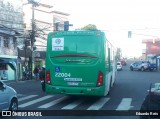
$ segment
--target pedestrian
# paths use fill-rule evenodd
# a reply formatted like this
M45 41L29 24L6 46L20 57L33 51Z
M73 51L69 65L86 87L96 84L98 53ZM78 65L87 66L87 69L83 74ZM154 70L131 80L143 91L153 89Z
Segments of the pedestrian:
M25 80L26 74L26 69L24 65L22 68L23 77L22 80Z
M33 72L35 76L35 79L38 80L39 78L39 68L40 67L36 66Z

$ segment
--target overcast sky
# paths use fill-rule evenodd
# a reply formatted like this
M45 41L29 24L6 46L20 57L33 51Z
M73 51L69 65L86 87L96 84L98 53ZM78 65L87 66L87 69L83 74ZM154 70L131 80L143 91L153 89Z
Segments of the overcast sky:
M80 28L88 24L94 24L99 28L97 29L104 30L106 33L107 39L112 41L117 46L122 48L124 56L125 55L127 55L140 56L142 52L142 45L141 40L143 39L160 37L160 0L41 0L41 2L48 3L54 6L53 10L61 11L70 14L69 20L74 26L70 29ZM131 39L128 38L128 34L127 34L129 30L131 30L133 34ZM145 34L143 35L137 35L139 34ZM152 36L156 36L157 37L152 37ZM151 35L149 36L146 35Z

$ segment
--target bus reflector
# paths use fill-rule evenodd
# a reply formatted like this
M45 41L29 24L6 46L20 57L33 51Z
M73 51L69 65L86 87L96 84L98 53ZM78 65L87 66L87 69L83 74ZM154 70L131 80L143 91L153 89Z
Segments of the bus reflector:
M46 83L50 84L51 83L50 74L50 70L47 70L46 73Z
M103 83L103 73L100 71L98 75L97 84L97 86L101 86Z
M51 34L51 36L54 36L54 34Z

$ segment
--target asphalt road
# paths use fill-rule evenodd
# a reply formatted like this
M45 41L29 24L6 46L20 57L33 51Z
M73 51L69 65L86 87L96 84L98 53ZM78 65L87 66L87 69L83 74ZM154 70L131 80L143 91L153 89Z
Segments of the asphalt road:
M34 111L41 110L48 110L48 112L52 114L52 110L72 110L71 111L67 113L72 113L68 116L59 116L61 115L54 116L55 119L64 118L75 119L80 118L89 119L87 118L97 119L101 118L108 119L137 119L140 117L138 116L132 116L134 115L127 116L121 115L123 116L115 116L117 115L110 116L106 116L104 113L108 113L111 110L126 111L128 110L139 111L139 110L148 90L151 83L159 82L160 72L153 72L145 71L147 72L135 71L130 71L129 69L129 62L128 65L123 67L123 71L118 71L116 82L109 95L105 97L95 97L79 96L75 96L53 95L48 95L41 91L41 88L40 81L22 81L17 83L13 82L7 83L8 85L12 87L17 91L19 99L19 110L30 110ZM91 110L96 110L100 112L105 111L102 113L105 115L98 116L100 115L96 116L96 111L94 112L88 112L89 115L91 114L91 116L72 116L74 112L74 110ZM42 119L49 118L54 118L49 116L47 117L37 117ZM29 119L32 118L38 118L36 117L21 117ZM65 115L67 115L66 112ZM18 117L13 117L16 118Z

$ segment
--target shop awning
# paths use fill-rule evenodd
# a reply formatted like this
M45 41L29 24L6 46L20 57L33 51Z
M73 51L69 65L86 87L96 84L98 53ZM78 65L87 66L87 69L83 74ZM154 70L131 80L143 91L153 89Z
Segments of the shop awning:
M14 56L6 55L0 55L0 60L1 58L12 59L17 59L18 56Z
M9 63L10 59L0 59L0 63Z
M17 56L12 56L4 55L0 55L0 63L4 63L10 65L10 67L14 70L16 70L17 66L16 65L17 60L18 62Z
M149 58L154 59L158 56L147 56Z
M157 56L157 59L160 59L160 56Z

